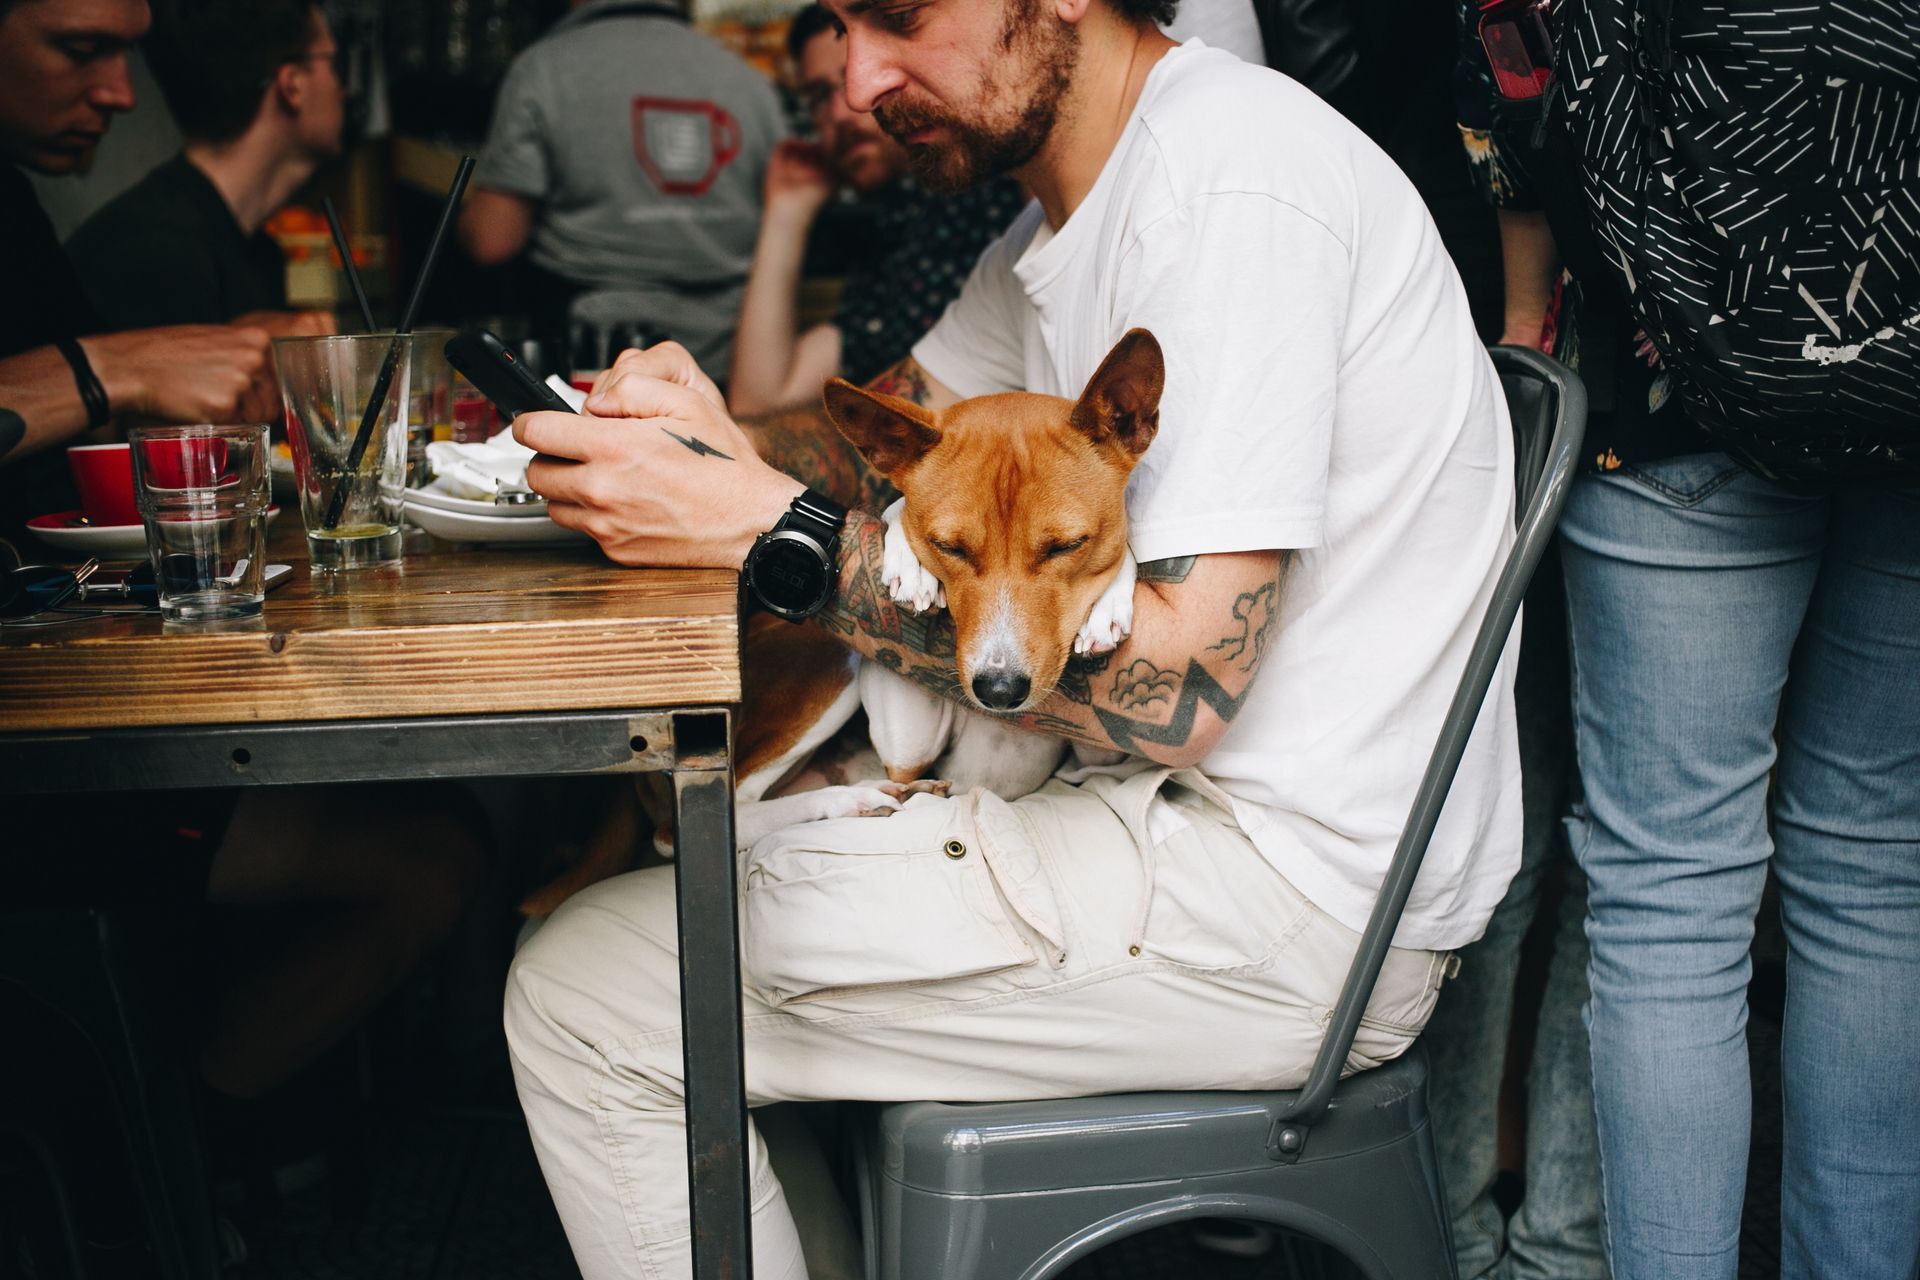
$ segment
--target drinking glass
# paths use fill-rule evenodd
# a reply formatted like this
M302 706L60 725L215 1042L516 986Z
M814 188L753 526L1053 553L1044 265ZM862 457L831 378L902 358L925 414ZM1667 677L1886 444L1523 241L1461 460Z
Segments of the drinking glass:
M410 405L411 337L380 334L285 338L274 341L275 361L287 411L301 511L313 570L322 573L397 563L402 557L401 532L407 469ZM358 458L353 449L384 363L392 356L393 371Z
M204 621L259 615L264 597L264 531L269 498L267 471L268 427L263 424L137 426L128 431L136 493L154 571L161 614L174 621Z
M444 354L445 343L458 331L443 328L413 329L409 370L410 386L408 417L407 486L411 488L423 487L432 479L427 460L427 445L435 440L452 438L453 371Z

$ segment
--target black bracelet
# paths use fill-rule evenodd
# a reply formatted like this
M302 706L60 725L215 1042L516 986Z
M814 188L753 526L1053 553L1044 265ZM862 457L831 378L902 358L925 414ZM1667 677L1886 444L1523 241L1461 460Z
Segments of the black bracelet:
M111 421L112 413L108 397L85 352L77 340L71 337L57 339L55 344L72 369L81 400L87 413L89 429L102 427Z

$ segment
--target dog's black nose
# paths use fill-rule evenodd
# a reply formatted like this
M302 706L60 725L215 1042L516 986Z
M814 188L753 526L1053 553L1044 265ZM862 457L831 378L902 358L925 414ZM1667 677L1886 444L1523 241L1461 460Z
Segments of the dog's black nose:
M1019 706L1027 699L1031 689L1031 680L1026 674L997 671L977 674L971 682L974 695L983 706L997 710L1010 710Z

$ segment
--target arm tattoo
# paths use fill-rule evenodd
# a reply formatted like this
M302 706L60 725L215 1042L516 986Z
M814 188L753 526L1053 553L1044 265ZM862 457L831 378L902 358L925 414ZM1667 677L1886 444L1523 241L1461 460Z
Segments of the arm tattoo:
M1107 699L1121 710L1143 711L1158 703L1172 706L1181 679L1174 671L1161 669L1145 657L1130 663L1116 675Z
M1091 705L1093 698L1093 678L1106 670L1111 665L1112 657L1110 653L1090 656L1070 657L1056 686L1056 691L1072 702L1082 705Z
M909 400L924 406L930 398L925 372L910 358L901 361L872 380L867 386L870 390Z
M673 439L696 455L716 457L728 461L734 460L731 456L707 444L703 440L680 435L663 427L662 430Z
M1233 615L1240 625L1237 634L1231 634L1209 647L1209 651L1221 651L1227 660L1245 659L1238 668L1243 672L1251 672L1264 656L1276 612L1277 586L1267 582L1255 591L1241 594L1234 604Z
M1146 756L1155 747L1177 752L1189 746L1202 705L1231 723L1247 700L1252 675L1273 634L1277 584L1266 583L1234 600L1227 634L1196 656L1159 655L1169 666L1142 655L1116 664L1113 654L1070 660L1054 691L1061 696L1026 712L994 717L1022 728ZM914 614L894 604L883 578L885 523L872 515L854 512L842 534L839 590L815 621L851 641L875 661L934 694L970 706L957 676L955 632L946 612Z
M1190 555L1140 563L1137 567L1137 581L1176 584L1185 581L1198 557Z
M903 609L893 601L883 579L885 524L876 517L857 512L851 514L841 536L841 577L838 591L816 618L831 631L849 637L862 634L882 643L876 652L895 651L894 660L878 659L895 671L916 679L914 656L944 662L948 684L956 683L952 671L956 648L952 621L944 611L916 614Z
M1144 754L1142 744L1184 747L1191 737L1199 705L1205 702L1224 721L1231 722L1244 704L1251 683L1236 696L1230 695L1197 659L1189 659L1185 678L1176 677L1170 672L1161 673L1178 684L1178 696L1165 722L1148 721L1118 714L1097 704L1091 709L1111 743L1133 754Z
M772 466L820 492L856 510L880 511L897 496L885 479L874 472L821 409L799 409L746 417L739 420L761 457Z

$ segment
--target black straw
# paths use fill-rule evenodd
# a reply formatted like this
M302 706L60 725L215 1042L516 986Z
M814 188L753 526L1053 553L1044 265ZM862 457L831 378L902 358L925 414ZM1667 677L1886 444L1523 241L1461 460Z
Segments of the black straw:
M377 326L366 294L354 263L348 241L330 196L323 196L323 209L333 240L342 262L351 291L357 304L366 332L373 332Z
M347 457L343 473L331 498L323 530L335 529L343 515L349 492L351 478L357 471L370 440L373 427L387 399L395 370L418 308L434 270L449 228L458 209L475 163L473 155L463 155L443 206L439 220L373 389Z

